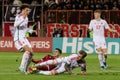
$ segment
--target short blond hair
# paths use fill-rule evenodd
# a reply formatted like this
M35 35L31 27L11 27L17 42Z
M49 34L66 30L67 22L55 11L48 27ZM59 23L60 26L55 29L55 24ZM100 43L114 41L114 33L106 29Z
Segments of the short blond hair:
M97 13L101 14L103 12L100 10L95 10L94 13Z

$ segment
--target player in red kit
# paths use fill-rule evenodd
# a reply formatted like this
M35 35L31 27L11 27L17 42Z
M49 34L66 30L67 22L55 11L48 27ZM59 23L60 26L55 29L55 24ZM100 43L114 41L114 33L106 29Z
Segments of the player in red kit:
M42 59L38 60L32 59L32 62L36 64L50 60L54 60L53 59L61 57L62 52L61 49L57 48L56 48L54 52L54 55L53 56L49 54L43 57ZM29 72L33 72L33 71L40 70L49 71L56 67L56 65L47 65L43 66L39 66L35 68L37 69L33 70L35 69L32 69L32 67L29 68Z

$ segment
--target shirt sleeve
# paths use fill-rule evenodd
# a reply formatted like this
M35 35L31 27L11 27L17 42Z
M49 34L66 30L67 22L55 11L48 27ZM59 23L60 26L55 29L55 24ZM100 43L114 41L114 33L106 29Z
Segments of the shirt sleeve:
M66 63L69 64L72 62L70 61L77 60L78 55L77 54L73 54L67 57L66 58Z
M24 19L20 17L22 17L23 16L18 17L20 16L16 16L14 24L14 27L16 27L20 25L20 24L24 22Z
M92 30L93 28L92 24L92 20L91 20L89 25L89 29Z
M26 32L32 33L34 31L30 28L26 28Z
M109 27L108 23L104 20L105 25L105 29L109 29Z
M86 71L86 61L84 60L80 60L78 61L77 61L81 69L81 71Z

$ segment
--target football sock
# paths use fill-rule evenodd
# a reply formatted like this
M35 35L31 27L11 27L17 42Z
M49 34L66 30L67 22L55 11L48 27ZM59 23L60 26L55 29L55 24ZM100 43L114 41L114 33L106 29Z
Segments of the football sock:
M36 72L39 74L50 75L55 75L55 70L50 70L52 71L42 71Z
M38 71L37 73L39 74L50 75L51 75L51 71Z
M100 66L104 66L103 61L103 55L102 54L98 54L98 58L100 63Z
M35 66L39 66L50 65L54 63L54 60L49 60L44 62L36 64L35 65Z
M32 55L30 53L29 56L26 66L25 70L26 69L27 72L28 66L29 66L32 59Z
M29 55L27 51L25 51L23 55L20 67L21 68L25 69L24 70L25 72L26 68L27 62L29 58Z
M105 55L107 54L103 55L103 63L106 67L107 66L107 62L106 64L107 59L107 55Z
M103 57L103 62L106 62L107 58L107 57L106 53Z

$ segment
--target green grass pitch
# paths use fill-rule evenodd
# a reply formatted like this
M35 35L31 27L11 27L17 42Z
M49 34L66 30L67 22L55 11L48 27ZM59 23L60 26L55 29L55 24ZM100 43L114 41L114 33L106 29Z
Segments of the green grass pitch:
M70 75L67 73L65 73L57 75L48 76L44 75L40 75L34 74L24 75L23 73L15 71L18 69L21 59L22 55L22 53L8 52L0 52L0 80L120 80L120 55L108 55L108 68L105 70L100 70L99 65L98 59L96 54L90 54L86 57L87 65L87 75L83 76L84 75ZM47 54L40 53L36 53L34 56L34 58L38 59L42 57ZM74 69L73 72L78 73L80 72L80 68L76 68L78 69ZM66 56L71 54L63 54L63 56ZM16 60L16 59L18 59L17 63Z

